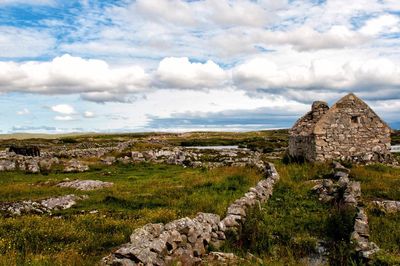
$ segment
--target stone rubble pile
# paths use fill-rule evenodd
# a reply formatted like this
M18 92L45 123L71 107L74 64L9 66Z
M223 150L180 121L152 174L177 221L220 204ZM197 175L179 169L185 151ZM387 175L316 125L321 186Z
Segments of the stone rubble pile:
M229 260L235 257L224 253L215 253L207 255L207 251L210 245L216 247L220 246L221 242L225 240L225 232L228 230L239 230L245 220L247 209L267 200L272 193L273 184L280 178L273 164L268 164L264 167L267 179L260 181L256 187L252 188L241 198L228 207L227 216L221 221L219 215L208 213L198 213L196 217L192 219L187 217L165 224L148 224L141 228L136 229L130 238L130 242L124 245L108 256L102 259L102 265L174 265L174 263L181 263L181 265L198 265L207 261L224 261L229 264Z
M75 180L71 181L67 181L59 183L55 186L69 188L74 188L78 190L87 191L94 190L102 188L114 186L112 182L105 182L97 180Z
M42 214L47 213L51 214L51 211L56 210L62 210L70 208L78 202L76 201L87 199L87 196L77 196L73 194L69 195L51 198L46 199L38 201L32 201L30 200L17 202L5 203L0 203L0 213L6 216L17 216L25 214Z
M331 202L335 201L339 203L343 203L345 206L349 206L356 207L358 201L361 196L361 189L360 182L350 181L349 176L350 170L338 163L334 161L333 166L334 170L333 179L329 179L313 180L317 184L311 189L319 195L319 200L326 202Z
M385 213L389 213L387 214L393 213L400 212L400 201L386 200L376 200L371 202L374 207Z

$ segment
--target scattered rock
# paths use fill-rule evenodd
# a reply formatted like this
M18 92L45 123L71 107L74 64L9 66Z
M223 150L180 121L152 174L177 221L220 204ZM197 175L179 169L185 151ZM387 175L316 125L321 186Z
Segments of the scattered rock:
M64 172L68 173L75 172L84 172L89 170L89 167L81 162L77 160L71 160L65 164Z
M0 172L5 171L12 171L16 170L16 165L15 161L7 160L0 160Z
M52 198L47 199L40 202L41 205L50 210L61 210L70 208L78 202L75 201L82 200L89 198L85 195L83 196L77 196L73 194Z
M400 201L386 200L374 200L376 201L372 201L372 205L376 208L383 212L388 213L393 213L400 212Z
M207 256L203 258L201 265L239 265L245 261L241 258L232 253L214 252L210 252Z
M72 181L62 182L56 185L57 186L59 187L74 188L78 190L86 191L109 187L113 186L113 182L105 182L97 180L76 180Z
M101 158L101 162L107 165L111 165L115 163L116 162L116 158L112 156L107 156L109 157L106 157L102 159Z
M8 203L0 203L0 212L4 213L6 217L7 216L17 216L25 214L39 214L50 213L54 210L61 210L70 208L78 202L76 201L87 199L87 196L77 196L73 194L69 195L51 198L39 201L30 201L32 200L16 202Z

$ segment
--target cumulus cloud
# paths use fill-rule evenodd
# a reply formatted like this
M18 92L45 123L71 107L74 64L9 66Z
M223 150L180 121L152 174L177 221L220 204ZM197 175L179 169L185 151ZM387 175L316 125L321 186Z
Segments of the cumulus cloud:
M24 63L4 62L0 62L0 92L17 91L22 92L48 94L66 94L92 92L122 93L131 93L141 91L147 88L149 80L148 76L142 68L137 66L131 66L116 68L111 68L105 61L93 59L85 59L78 57L74 57L67 54L56 58L49 62L35 62L33 61Z
M74 114L75 112L74 108L71 106L67 104L60 104L52 106L51 105L51 110L58 113L67 115Z
M274 56L251 59L235 67L232 72L234 83L237 87L249 90L255 90L262 89L272 91L279 94L288 92L286 89L293 89L298 90L300 95L306 95L307 91L319 91L323 90L334 93L346 91L371 92L379 90L381 92L385 91L387 98L400 98L399 94L400 84L400 65L392 60L377 57L375 58L364 59L361 54L352 56L343 54L339 56L334 54L315 57L310 55L298 54L291 61L286 57L274 57Z
M159 82L164 86L172 88L192 89L215 88L224 85L227 81L228 76L222 68L212 61L210 60L204 63L190 62L187 57L179 58L170 57L162 60L159 64L156 74Z

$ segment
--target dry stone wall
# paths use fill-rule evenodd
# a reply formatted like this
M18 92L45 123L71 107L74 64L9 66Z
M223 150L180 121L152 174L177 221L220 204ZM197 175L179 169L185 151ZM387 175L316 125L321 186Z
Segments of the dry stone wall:
M273 187L279 176L273 164L266 164L263 169L267 178L262 180L241 198L237 200L227 208L227 215L222 221L218 215L209 213L200 213L193 219L187 217L165 224L148 224L141 228L136 229L130 237L130 242L122 246L108 256L102 259L102 265L172 265L179 262L183 265L198 265L205 259L216 256L220 259L227 256L220 254L207 255L209 246L218 247L225 238L225 233L229 230L238 231L246 220L246 214L249 209L267 200L272 193Z
M361 197L361 189L360 182L350 181L349 176L350 170L341 165L340 163L334 162L334 172L333 179L325 179L317 181L318 183L313 188L319 195L319 200L326 202L335 202L343 206L348 207L355 208L356 212L354 220L353 232L351 234L350 238L359 257L364 260L369 260L372 255L379 251L379 247L373 242L369 241L369 231L368 218L363 207L360 206L359 201Z
M164 163L168 164L181 165L185 167L197 167L212 168L224 166L254 166L258 168L263 167L260 163L260 153L244 149L201 150L181 147L173 147L143 151L131 151L129 156L122 157L118 158L107 155L111 152L122 149L121 148L98 148L83 150L74 150L69 154L72 158L56 153L43 153L43 157L33 157L17 155L13 153L4 152L0 153L0 172L5 171L14 171L19 170L29 173L50 172L53 166L57 166L57 168L62 168L64 172L73 173L89 171L89 165L84 161L90 158L97 157L97 162L107 165L111 165L117 163L127 164L144 162L155 163Z

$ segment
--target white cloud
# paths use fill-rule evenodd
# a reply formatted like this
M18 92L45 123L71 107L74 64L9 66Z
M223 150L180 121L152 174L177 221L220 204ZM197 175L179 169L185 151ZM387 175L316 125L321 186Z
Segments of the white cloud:
M388 33L399 32L400 30L400 21L399 17L394 15L385 14L378 17L368 20L365 24L360 30L361 33L368 35L374 35L382 33Z
M94 112L90 111L85 111L83 115L85 118L91 118L95 117L95 116Z
M73 107L67 104L59 104L51 107L51 110L58 113L62 114L69 115L76 113Z
M54 47L56 42L54 37L50 35L49 31L44 30L30 29L23 29L14 27L6 26L0 26L0 57L8 58L25 57L37 57L49 53Z
M147 19L157 20L162 22L181 23L184 25L190 25L195 23L195 16L193 16L190 4L184 1L176 0L139 0L134 3L133 9L135 8L139 14L143 16Z
M353 90L360 92L370 92L384 89L387 97L399 98L400 80L400 64L388 59L370 55L365 60L365 54L361 51L357 53L355 50L341 53L336 52L314 53L289 53L286 55L273 55L251 59L237 66L233 70L233 79L236 87L251 90L262 89L273 90L279 94L288 92L284 89L295 89L302 93L299 95L307 95L307 91L315 92L322 90L333 92L337 92Z
M25 115L30 114L30 113L29 109L25 108L22 109L22 110L15 112L19 115Z
M159 82L161 82L164 86L172 88L189 89L194 89L215 88L224 85L228 80L228 76L223 69L213 62L214 61L209 60L205 63L190 62L187 57L179 58L170 57L162 60L159 64L156 74Z
M91 92L130 93L146 90L149 80L148 76L141 67L135 66L128 66L117 68L111 68L105 61L92 59L83 59L79 57L73 57L69 55L54 58L51 62L28 62L24 63L0 62L0 92L16 91L32 93L53 94L65 94Z
M74 120L74 118L70 116L56 116L55 115L54 120L59 121L70 121Z

